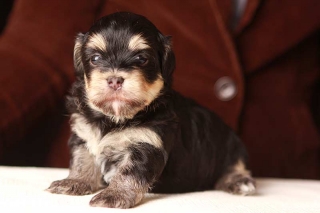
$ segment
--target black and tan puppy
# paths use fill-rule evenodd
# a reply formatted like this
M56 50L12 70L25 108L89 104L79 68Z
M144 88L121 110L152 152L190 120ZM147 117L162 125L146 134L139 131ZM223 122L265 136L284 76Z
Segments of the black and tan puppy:
M171 89L172 74L175 66L175 60L169 38L162 35L156 27L143 16L121 12L104 17L95 23L87 33L78 35L74 50L74 62L77 79L72 88L67 104L71 117L72 136L69 141L72 156L69 175L66 179L53 182L48 190L53 193L76 195L89 194L104 189L92 198L89 205L119 208L130 208L140 202L146 192L165 193L174 193L216 189L243 195L252 194L255 190L254 181L246 167L246 151L236 135L213 113L177 93Z

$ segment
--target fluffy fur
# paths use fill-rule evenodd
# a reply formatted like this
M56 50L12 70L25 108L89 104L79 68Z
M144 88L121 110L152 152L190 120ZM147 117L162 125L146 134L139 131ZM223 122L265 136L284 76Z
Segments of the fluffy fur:
M146 192L165 193L176 193L215 189L223 190L235 194L247 195L255 192L255 183L246 167L246 152L239 138L212 112L200 106L193 101L180 95L171 88L172 76L175 65L175 58L171 46L170 38L162 35L152 23L142 16L130 13L120 12L104 17L95 23L86 34L79 34L76 40L74 52L74 63L77 79L66 102L71 115L72 136L69 141L72 156L68 178L53 182L47 190L53 193L77 195L91 194L101 189L103 190L91 199L90 205L117 208L130 208L139 203Z

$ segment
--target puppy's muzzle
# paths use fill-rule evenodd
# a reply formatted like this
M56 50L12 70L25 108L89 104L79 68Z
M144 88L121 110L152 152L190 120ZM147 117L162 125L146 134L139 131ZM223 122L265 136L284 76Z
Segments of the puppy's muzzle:
M122 87L123 81L124 83L124 78L120 77L110 76L112 77L108 77L107 80L108 86L112 89L116 91L117 90L121 89Z

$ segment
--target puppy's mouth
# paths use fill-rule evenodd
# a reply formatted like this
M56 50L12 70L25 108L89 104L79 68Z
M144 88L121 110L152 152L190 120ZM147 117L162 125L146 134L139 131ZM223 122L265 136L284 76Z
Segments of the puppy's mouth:
M104 101L107 102L119 101L122 102L129 102L130 100L131 99L124 97L126 96L122 94L124 93L121 88L117 89L119 90L113 91L105 91L107 92L103 95L102 96Z
M140 111L150 104L154 99L158 97L163 86L163 81L160 75L158 79L151 83L147 82L141 72L136 70L131 72L130 74L117 72L117 75L111 74L112 78L111 82L109 73L92 72L90 80L86 79L86 94L89 106L93 109L106 115L117 121L121 121L132 118ZM119 78L123 79L118 83Z
M142 100L134 99L125 97L124 95L118 93L122 93L120 91L118 92L117 90L117 94L107 95L109 94L103 95L101 96L100 100L93 101L93 104L100 108L104 108L107 105L113 105L117 107L136 107L141 105L145 105L145 102Z
M118 121L132 118L136 113L144 108L147 104L145 98L136 91L131 91L124 86L116 90L113 90L109 88L105 88L96 90L90 89L87 91L88 97L89 95L88 101L92 108L108 116L113 118Z
M113 95L109 96L105 96L104 98L100 97L101 98L97 100L93 100L92 103L95 107L94 108L99 111L108 116L111 117L117 121L120 121L126 119L131 119L137 112L138 111L144 108L146 104L143 100L133 99L124 98L123 96Z

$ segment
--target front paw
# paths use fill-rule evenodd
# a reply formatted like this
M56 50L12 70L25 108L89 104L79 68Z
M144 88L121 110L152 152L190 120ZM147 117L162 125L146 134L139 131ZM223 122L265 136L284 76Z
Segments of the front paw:
M119 190L115 190L109 189L107 188L100 193L93 197L90 202L90 205L95 207L99 207L118 208L125 209L130 208L134 206L141 201L143 197L143 193L136 193L132 191L128 190L122 190L124 191Z
M48 191L52 193L58 194L77 195L85 195L94 193L90 185L84 182L79 180L68 179L64 179L62 180L54 181L47 190Z

